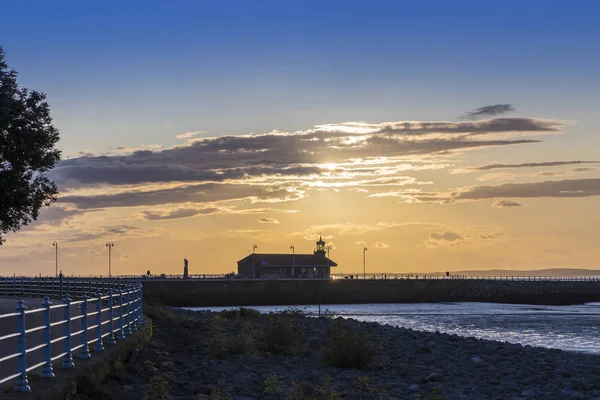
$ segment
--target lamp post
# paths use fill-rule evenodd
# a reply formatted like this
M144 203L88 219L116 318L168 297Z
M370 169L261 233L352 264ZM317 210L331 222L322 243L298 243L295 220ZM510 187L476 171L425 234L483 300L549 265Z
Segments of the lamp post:
M255 259L255 250L256 250L258 246L255 243L253 246L253 252L252 250L253 256L253 279L256 279L256 275L255 264L256 264Z
M54 241L52 244L55 249L55 277L58 277L58 242Z
M363 279L366 279L366 253L367 249L366 245L363 249Z
M330 278L331 274L331 272L330 267L331 269L330 262L330 251L332 247L331 245L327 245L326 247L327 255L327 263L328 267L327 276L325 277ZM323 278L326 276L322 276Z
M290 247L290 248L292 251L292 266L291 275L292 279L293 279L295 275L294 272L295 274L294 268L295 270L295 246L292 244Z
M111 251L114 246L114 243L112 242L107 242L105 246L108 247L109 254L108 257L109 275L108 273L109 280L111 277Z

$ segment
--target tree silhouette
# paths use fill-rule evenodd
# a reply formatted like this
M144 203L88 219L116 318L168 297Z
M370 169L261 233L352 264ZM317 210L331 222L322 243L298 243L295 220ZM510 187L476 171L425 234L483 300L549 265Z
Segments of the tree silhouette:
M11 231L16 231L38 217L40 208L52 204L56 199L58 192L56 185L45 174L60 158L60 151L53 147L59 139L59 131L53 126L45 94L17 86L17 71L9 69L4 59L5 53L0 46L0 246L5 240L1 235Z

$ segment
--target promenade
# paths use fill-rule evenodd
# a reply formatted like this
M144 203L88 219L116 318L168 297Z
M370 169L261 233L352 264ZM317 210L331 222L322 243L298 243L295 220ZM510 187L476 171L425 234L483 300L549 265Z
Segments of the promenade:
M142 313L142 286L129 280L108 281L73 279L58 280L37 278L19 278L0 280L0 293L11 294L0 298L0 386L12 384L15 391L30 392L27 380L29 374L34 374L44 378L53 378L58 370L77 368L77 363L90 359L94 353L104 352L104 345L114 344L135 332L143 322ZM64 292L63 301L42 297L46 294L58 297ZM32 297L23 294L34 294L38 296Z

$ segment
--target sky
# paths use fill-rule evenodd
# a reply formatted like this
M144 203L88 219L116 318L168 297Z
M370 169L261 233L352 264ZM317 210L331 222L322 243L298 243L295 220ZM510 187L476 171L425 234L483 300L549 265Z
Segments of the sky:
M256 244L260 253L312 252L320 233L332 248L330 255L341 273L363 271L363 248L367 246L367 272L421 272L498 269L598 268L600 169L600 51L600 4L596 1L418 1L254 1L8 2L2 5L0 40L10 66L18 71L20 85L46 93L55 125L60 131L63 159L49 174L62 192L56 204L42 212L38 221L7 237L0 249L0 274L55 274L54 240L59 243L59 269L68 275L107 275L108 267L107 241L113 242L112 274L182 273L184 257L189 260L190 273L224 273L236 270L236 263Z

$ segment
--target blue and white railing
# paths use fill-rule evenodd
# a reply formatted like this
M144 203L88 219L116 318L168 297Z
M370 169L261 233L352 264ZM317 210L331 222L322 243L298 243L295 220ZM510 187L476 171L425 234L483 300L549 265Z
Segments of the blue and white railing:
M142 285L138 282L121 280L113 281L98 279L89 280L29 278L0 278L0 296L19 297L14 312L0 315L0 386L14 380L14 391L29 392L28 373L40 369L40 378L55 378L53 363L60 361L61 368L74 368L76 364L73 359L84 360L91 358L90 345L93 352L104 352L104 345L112 345L132 334L143 323L142 300ZM34 297L43 297L43 302L39 308L27 309L26 303L35 301ZM61 304L53 304L50 299L62 299Z

